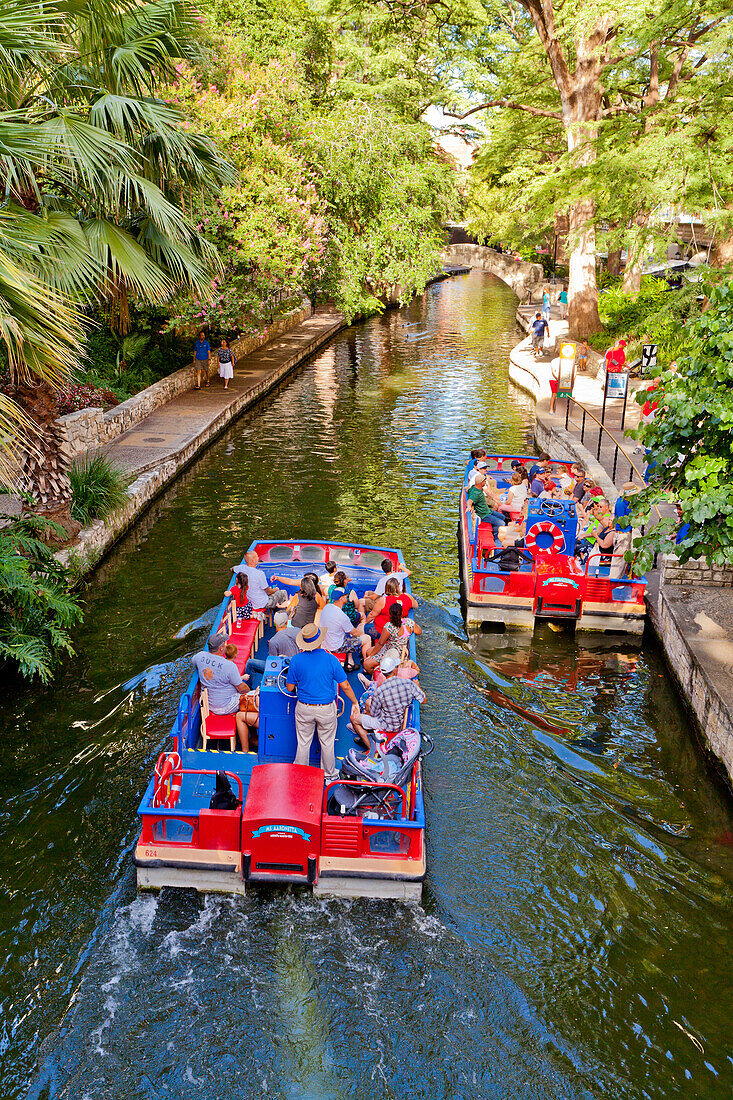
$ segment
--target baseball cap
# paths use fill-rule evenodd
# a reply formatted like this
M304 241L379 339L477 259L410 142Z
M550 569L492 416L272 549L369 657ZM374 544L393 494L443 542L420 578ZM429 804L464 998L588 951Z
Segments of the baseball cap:
M274 625L279 627L283 626L287 623L288 619L288 614L284 611L277 611L274 616Z
M334 589L329 600L333 603L340 599L346 595L345 589L341 588L334 588Z
M399 660L391 654L388 654L381 659L380 664L380 670L386 675L390 674L396 670L399 666Z
M224 632L220 632L215 634L211 634L208 639L208 648L210 652L214 652L227 643L230 637Z
M485 461L479 461L477 464L477 469L479 470L483 470L488 469L488 463Z

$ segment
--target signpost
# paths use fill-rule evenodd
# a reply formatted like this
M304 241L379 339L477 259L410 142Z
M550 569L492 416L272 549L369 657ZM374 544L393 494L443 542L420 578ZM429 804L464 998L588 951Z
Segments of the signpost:
M657 367L657 358L658 344L645 344L642 346L641 365L641 375L643 377L646 370Z
M576 344L572 342L564 342L560 348L559 363L558 386L558 397L568 399L572 396L575 368Z

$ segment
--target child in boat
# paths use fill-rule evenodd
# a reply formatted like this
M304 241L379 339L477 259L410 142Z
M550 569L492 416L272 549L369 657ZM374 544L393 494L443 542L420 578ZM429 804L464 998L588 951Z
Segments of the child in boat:
M238 652L238 646L233 643L228 643L225 647L225 657L229 660L234 661L237 656Z
M249 598L248 593L249 581L247 575L243 573L237 573L236 578L237 583L228 590L225 594L234 597L237 607L237 621L247 620L253 618L253 606Z

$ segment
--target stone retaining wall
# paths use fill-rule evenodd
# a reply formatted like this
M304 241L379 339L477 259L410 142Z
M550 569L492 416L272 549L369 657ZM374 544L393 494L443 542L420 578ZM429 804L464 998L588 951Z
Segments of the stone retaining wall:
M543 286L544 274L541 265L517 260L510 256L487 247L473 244L454 244L444 249L441 255L441 263L481 269L494 274L514 290L521 299L531 290L535 291Z
M702 665L682 630L672 595L677 590L671 589L669 597L661 586L656 604L647 599L651 621L663 647L667 662L694 717L704 749L722 763L729 786L733 784L733 717L728 700L720 694L714 678Z
M57 422L64 436L69 455L72 460L95 448L107 443L138 423L158 408L193 387L193 371L190 365L167 376L111 409L105 412L100 408L89 408L61 416ZM266 327L262 336L252 335L232 342L232 348L238 359L252 352L277 337L291 330L311 315L311 304L304 302L299 309L293 310Z
M733 566L719 566L711 565L705 558L691 559L682 565L674 553L660 556L659 563L661 574L661 583L665 585L682 586L733 587Z

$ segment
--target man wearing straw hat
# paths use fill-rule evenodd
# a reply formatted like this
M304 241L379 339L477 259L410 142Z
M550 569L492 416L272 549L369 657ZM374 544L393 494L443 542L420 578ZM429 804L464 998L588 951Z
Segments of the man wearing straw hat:
M339 777L335 762L335 741L337 729L337 690L339 684L358 712L358 703L342 665L332 654L321 648L323 633L315 623L309 623L300 630L296 639L299 652L291 659L287 675L287 691L294 692L297 687L298 699L295 710L297 745L295 764L309 764L311 744L316 728L321 748L321 763L327 783Z

